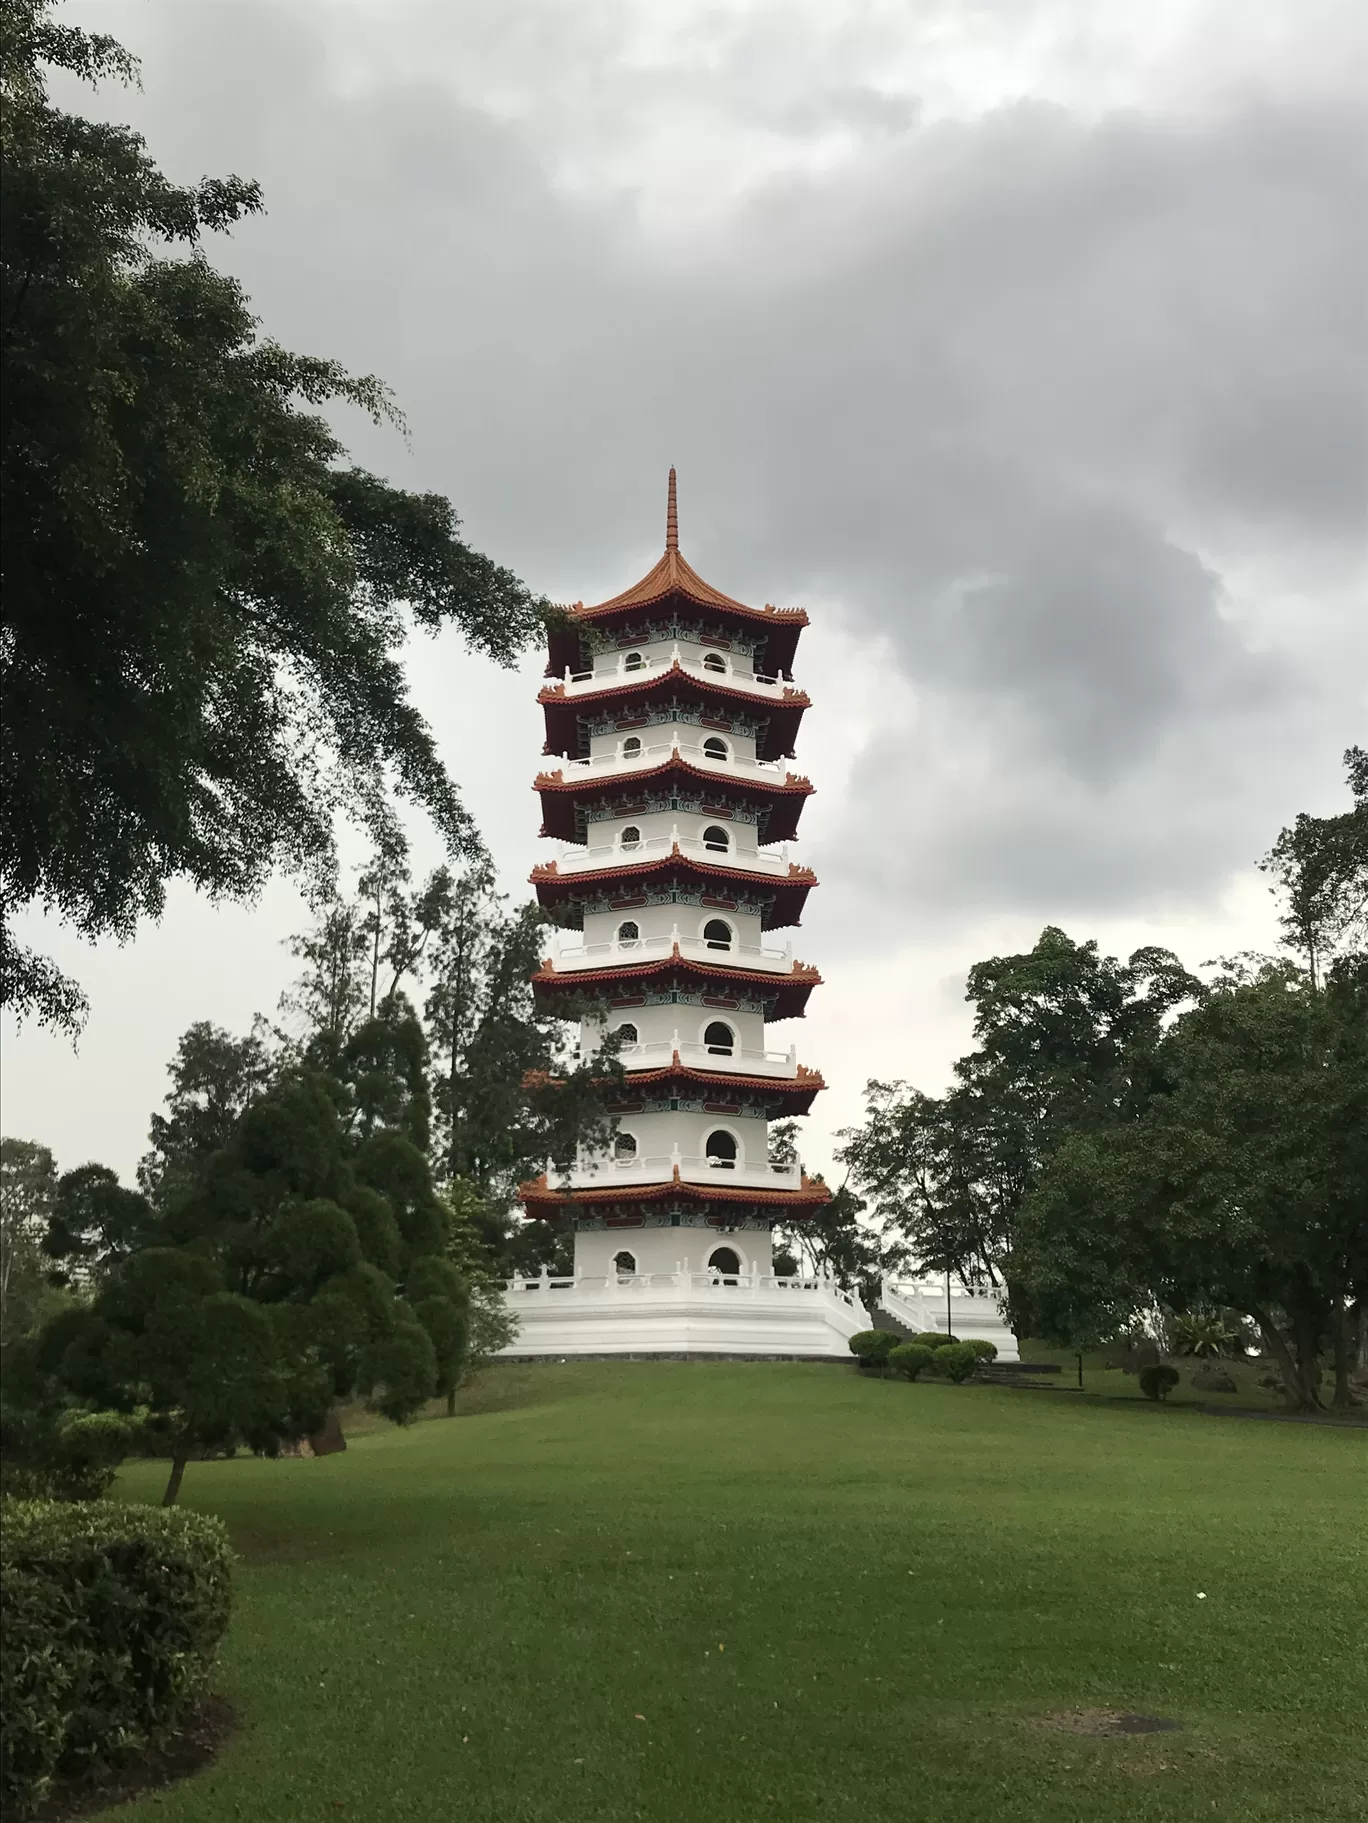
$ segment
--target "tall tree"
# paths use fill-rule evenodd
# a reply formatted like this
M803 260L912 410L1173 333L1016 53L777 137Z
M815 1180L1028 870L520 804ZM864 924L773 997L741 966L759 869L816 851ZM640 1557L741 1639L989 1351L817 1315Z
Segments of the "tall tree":
M337 1111L346 1098L338 1084L314 1073L287 1075L249 1105L202 1175L202 1188L159 1211L100 1167L86 1167L80 1197L64 1208L62 1179L47 1243L54 1254L70 1249L101 1267L94 1303L56 1318L40 1338L40 1363L78 1395L122 1408L147 1403L172 1426L176 1444L166 1500L175 1501L187 1460L199 1449L240 1441L266 1452L319 1427L330 1401L368 1390L386 1415L401 1423L437 1392L453 1389L464 1343L467 1302L459 1277L442 1256L446 1227L423 1153L401 1132L380 1129L351 1142Z
M1284 828L1261 866L1270 875L1282 900L1280 921L1286 945L1306 969L1313 987L1319 985L1335 956L1368 948L1368 750L1354 746L1343 754L1352 800L1351 809L1326 818L1300 813L1291 826Z
M1177 1313L1216 1304L1252 1318L1279 1364L1290 1406L1307 1411L1320 1408L1321 1359L1328 1354L1335 1370L1335 1403L1347 1406L1356 1312L1368 1304L1368 959L1341 958L1318 991L1306 972L1271 963L1221 979L1201 1005L1179 1017L1163 1042L1167 1086L1134 1124L1073 1132L1050 1160L1019 1214L1007 1273L1013 1312L1031 1333L1076 1346L1115 1333L1161 1304Z
M1076 944L1060 929L1047 926L1031 951L984 960L969 972L967 996L974 1004L976 1049L955 1064L953 1085L944 1097L931 1097L903 1083L869 1083L864 1123L845 1132L840 1156L876 1215L900 1230L919 1266L957 1274L970 1286L999 1286L1019 1210L1047 1159L1073 1133L1127 1124L1138 1118L1163 1082L1158 1050L1165 1024L1177 1008L1200 998L1204 986L1166 950L1139 949L1125 963L1100 953L1095 942Z
M0 41L0 154L0 519L5 658L0 746L0 884L5 912L37 902L90 936L128 936L141 916L160 912L168 879L182 877L216 896L250 897L277 864L320 879L332 865L334 816L341 810L363 822L383 849L395 836L394 792L425 807L453 854L477 852L476 834L407 690L398 651L410 627L458 626L474 649L506 664L539 631L544 607L514 576L465 544L447 499L407 493L352 465L322 412L351 404L379 423L399 418L382 384L262 338L242 287L207 263L201 240L260 211L258 187L235 176L178 187L162 176L136 133L64 112L49 100L44 72L53 67L88 81L133 79L136 65L114 41L53 23L50 0L4 0ZM0 992L17 1013L75 1030L85 1011L80 987L3 927Z
M7 1136L0 1140L0 1348L24 1334L41 1302L45 1276L52 1264L41 1248L56 1194L57 1174L51 1150L35 1143Z
M208 1021L196 1021L181 1037L167 1071L172 1081L164 1113L154 1113L150 1120L150 1148L139 1163L137 1173L140 1190L159 1207L200 1187L209 1160L227 1145L242 1113L271 1083L278 1067L261 1023L241 1039Z

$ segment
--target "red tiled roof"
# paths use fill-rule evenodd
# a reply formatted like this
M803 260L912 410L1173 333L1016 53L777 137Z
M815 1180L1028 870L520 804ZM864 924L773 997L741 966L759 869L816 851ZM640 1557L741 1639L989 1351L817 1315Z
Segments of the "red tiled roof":
M789 973L751 971L734 967L720 967L683 958L676 945L671 956L644 962L568 972L557 971L547 958L531 978L534 991L574 992L620 983L626 986L670 973L740 988L765 989L758 997L773 1004L765 1017L774 1022L802 1016L812 988L822 983L819 972L810 966L796 961Z
M601 869L581 870L561 876L557 861L535 864L528 881L535 885L550 881L579 882L596 882L606 878L629 878L672 867L681 867L699 873L756 885L799 884L809 887L817 885L814 870L796 863L790 863L787 877L758 876L745 870L698 861L683 855L676 842L669 855L645 861L626 863Z
M530 1204L589 1205L606 1201L617 1203L652 1202L665 1197L686 1197L701 1202L759 1203L787 1207L794 1210L819 1207L830 1201L832 1194L828 1186L810 1179L803 1173L801 1188L796 1190L731 1188L683 1181L676 1166L672 1178L664 1182L627 1187L620 1183L607 1185L601 1189L557 1190L550 1187L545 1174L518 1186L518 1197L525 1207Z
M645 976L672 968L681 968L690 972L740 983L773 984L788 983L814 986L822 984L822 979L815 967L795 960L789 974L776 971L751 971L736 967L720 967L683 957L676 943L670 956L637 963L616 965L601 969L557 971L551 958L545 958L531 978L533 982L571 983L587 979L602 980Z
M798 924L808 891L818 883L812 869L790 862L787 875L760 876L737 869L697 861L682 855L676 843L669 855L647 861L562 873L556 861L535 865L529 878L543 907L575 902L580 883L591 889L608 881L618 881L625 887L665 873L739 883L756 891L759 897L773 896L773 903L761 926L767 930Z
M721 773L692 764L675 751L664 763L648 769L567 780L561 771L538 774L532 788L542 795L543 823L540 835L573 842L585 839L578 818L578 806L585 800L621 799L632 806L650 782L681 773L702 781L711 788L715 796L704 800L705 810L739 801L764 808L763 836L766 841L786 841L795 838L803 800L815 791L808 778L788 773L782 783Z

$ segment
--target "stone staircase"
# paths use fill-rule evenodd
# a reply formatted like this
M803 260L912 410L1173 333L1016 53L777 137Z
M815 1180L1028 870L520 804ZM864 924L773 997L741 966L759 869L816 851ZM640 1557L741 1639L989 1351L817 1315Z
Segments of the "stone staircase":
M881 1305L876 1305L873 1310L873 1327L895 1333L902 1340L910 1340L914 1333Z

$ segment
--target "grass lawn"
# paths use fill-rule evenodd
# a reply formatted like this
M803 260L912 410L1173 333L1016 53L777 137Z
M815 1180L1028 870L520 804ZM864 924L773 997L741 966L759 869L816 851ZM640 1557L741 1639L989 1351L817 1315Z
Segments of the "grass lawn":
M750 1823L759 1818L976 1823L1229 1819L1283 1823L1368 1816L1368 1440L1356 1431L1210 1420L1191 1411L1120 1407L995 1389L884 1382L825 1365L589 1364L491 1369L461 1418L366 1432L333 1459L191 1464L183 1502L223 1516L243 1557L220 1680L245 1726L207 1774L118 1811L119 1823L421 1819L437 1823ZM1098 1706L1181 1718L1182 1733L1095 1740L1039 1728L1032 1716ZM119 1480L124 1498L159 1498L165 1466L137 1463Z
M1258 1384L1267 1367L1254 1361L1222 1359L1212 1363L1236 1381L1235 1393L1217 1393L1193 1388L1192 1376L1204 1363L1194 1358L1164 1357L1181 1374L1179 1383L1168 1395L1169 1404L1241 1408L1281 1413L1288 1410L1283 1396ZM1115 1347L1084 1354L1083 1396L1143 1400L1138 1375L1105 1365L1117 1352ZM1077 1390L1077 1355L1050 1345L1029 1340L1021 1342L1021 1360L1036 1363L1058 1362L1062 1370L1055 1383L1062 1388ZM1328 1365L1322 1396L1328 1400L1334 1383Z

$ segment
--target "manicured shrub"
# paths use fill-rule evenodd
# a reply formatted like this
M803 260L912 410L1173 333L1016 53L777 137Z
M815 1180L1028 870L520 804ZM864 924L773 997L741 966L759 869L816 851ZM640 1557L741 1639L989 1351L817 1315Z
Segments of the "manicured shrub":
M1144 1396L1151 1400L1166 1400L1170 1391L1180 1382L1179 1371L1166 1363L1157 1363L1144 1368L1139 1375L1139 1385Z
M932 1365L936 1351L916 1342L904 1342L892 1350L887 1360L895 1371L911 1381L915 1381L920 1373Z
M231 1551L220 1522L196 1513L101 1502L82 1504L7 1500L0 1535L0 1705L6 1722L0 1753L0 1808L9 1816L38 1801L55 1774L75 1774L136 1751L174 1729L205 1691L230 1608Z
M862 1367L884 1369L890 1355L901 1339L895 1332L879 1329L872 1329L851 1335L848 1345Z
M979 1364L979 1357L968 1344L953 1343L934 1352L932 1366L934 1373L948 1378L957 1384L967 1380Z
M5 1408L0 1418L0 1492L13 1498L82 1501L97 1500L107 1492L122 1461L138 1447L141 1426L134 1417L111 1411L89 1411L45 1405L27 1410Z
M956 1344L958 1339L951 1334L942 1332L925 1332L912 1336L912 1341L920 1345L934 1349Z
M978 1362L986 1364L996 1359L998 1352L997 1346L986 1338L970 1338L960 1345L969 1349L973 1352Z

